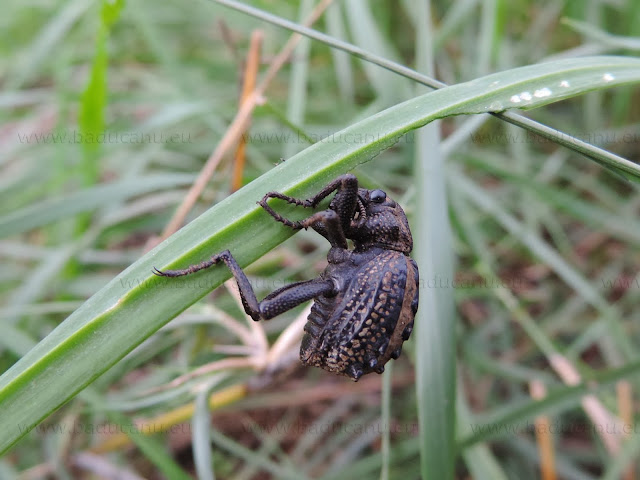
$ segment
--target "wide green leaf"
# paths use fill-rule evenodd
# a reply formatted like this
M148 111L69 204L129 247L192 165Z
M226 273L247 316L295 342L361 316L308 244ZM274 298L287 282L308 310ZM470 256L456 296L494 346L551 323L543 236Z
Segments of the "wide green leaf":
M241 265L248 265L290 236L292 232L274 221L255 204L268 191L276 190L303 197L309 196L334 177L370 160L400 139L404 134L433 120L452 115L501 111L510 107L532 108L598 88L640 81L640 60L622 57L590 57L530 66L499 73L429 93L397 105L338 132L287 160L215 206L133 264L92 297L0 378L0 451L5 451L36 424L73 396L172 318L230 277L226 268L214 268L180 280L153 277L151 268L178 268L200 261L221 250L230 249ZM304 213L279 204L278 210L292 217ZM640 179L640 168L633 164L629 170ZM13 225L23 224L13 217ZM517 94L521 102L512 101Z

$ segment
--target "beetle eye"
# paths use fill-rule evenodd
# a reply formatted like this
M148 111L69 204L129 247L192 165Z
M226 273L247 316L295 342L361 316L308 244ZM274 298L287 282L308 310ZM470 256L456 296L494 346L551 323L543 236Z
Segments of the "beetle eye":
M375 203L382 203L384 202L386 198L386 194L384 191L377 189L378 190L373 190L370 195L370 200Z

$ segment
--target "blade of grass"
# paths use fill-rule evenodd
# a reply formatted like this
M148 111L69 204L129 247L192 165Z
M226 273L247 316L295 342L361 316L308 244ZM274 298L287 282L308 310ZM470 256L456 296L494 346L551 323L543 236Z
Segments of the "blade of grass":
M635 423L634 420L633 387L630 381L624 380L617 383L616 388L618 409L619 415L623 423L625 430L624 432L625 442L629 442L631 435L631 425ZM624 480L632 480L636 478L635 471L635 466L632 462L625 470L623 477Z
M368 161L393 144L404 134L433 120L454 114L487 112L497 102L525 89L530 90L551 77L581 79L583 74L590 79L605 66L621 78L640 80L640 62L627 59L589 58L516 69L422 95L383 111L334 134L331 141L319 142L274 168L218 204L151 251L115 278L82 306L0 378L0 424L15 426L0 430L0 452L7 449L42 419L78 392L168 321L229 277L227 269L215 268L178 281L154 277L151 268L175 268L199 262L217 252L230 248L241 266L248 265L294 233L274 221L254 203L269 191L278 191L298 197L308 197L338 175ZM6 223L0 227L0 232L25 231L33 223L21 216L13 219L10 230ZM281 213L294 219L302 214L291 206L277 206ZM531 101L549 102L547 97ZM58 209L70 208L65 204Z
M447 87L447 84L421 74L403 65L391 61L355 46L319 32L233 0L211 0L268 22L299 33L346 52L413 80L436 89ZM534 133L572 150L612 170L635 179L640 178L640 167L633 163L619 156L560 131L539 123L510 111L502 111L507 107L501 108L491 113L496 117ZM607 71L602 71L601 76L590 80L591 85L595 88L604 81L609 82L610 77L605 75ZM564 85L561 78L559 84ZM546 84L543 88L550 88ZM526 92L522 91L515 94Z
M640 242L640 226L630 221L630 219L620 215L616 216L616 212L605 209L598 205L603 202L592 202L579 197L569 189L565 190L550 187L547 183L532 179L524 175L498 167L486 161L481 157L468 155L463 155L464 162L504 179L510 183L515 184L534 193L539 200L549 204L556 208L569 214L583 222L596 228L603 229L622 240L630 242Z
M391 417L391 395L392 387L391 382L393 367L393 362L388 362L383 376L381 408L381 421L383 428L381 436L381 449L382 463L380 475L380 480L389 480L390 464L390 439Z
M392 58L396 57L392 47L378 27L371 10L371 4L362 0L352 0L343 4L351 35L356 45L367 45L370 50L386 58ZM388 71L381 70L372 63L365 60L362 64L368 83L374 90L378 98L382 99L382 104L387 105L399 97L400 85L398 79L394 79L392 73Z
M40 263L30 274L26 275L20 286L13 290L12 294L6 305L9 311L14 311L13 315L8 316L4 321L14 325L23 314L23 309L30 303L39 299L55 280L60 270L67 261L73 250L73 246L68 245L58 249L44 259Z
M631 467L640 453L640 436L636 435L633 435L625 442L618 456L612 459L610 462L601 478L603 480L614 480L622 478L622 476L627 468ZM638 432L638 424L633 424L625 426L629 428L629 431Z
M505 305L513 317L546 356L549 363L567 385L575 385L581 381L578 371L557 349L544 332L518 303L508 288L494 288L496 295ZM465 227L466 232L475 254L480 260L478 268L484 277L494 279L494 285L498 284L490 266L496 263L491 258L490 250L472 225L468 212L469 208L461 207L456 203L458 216ZM592 422L596 425L608 424L615 425L620 423L594 395L586 395L581 400L582 407ZM613 454L619 450L620 440L619 435L613 434L608 430L598 432L609 450ZM460 183L460 177L456 177L456 189Z
M191 184L195 177L191 174L173 173L165 174L147 175L141 178L131 178L108 184L97 185L71 194L48 200L25 207L0 217L0 238L25 232L38 227L84 212L100 208L109 203L123 201L152 191Z
M622 357L626 359L635 359L637 355L627 336L622 330L618 320L620 316L616 311L615 307L609 304L606 300L589 282L584 276L559 255L557 251L525 228L523 224L505 210L489 195L458 171L455 176L456 189L484 211L490 214L512 235L525 245L534 255L552 268L564 281L578 292L582 297L602 314L602 321L606 322L609 334L615 341Z
M103 0L101 6L100 24L98 28L93 63L91 69L88 83L81 97L79 117L79 124L82 141L83 161L81 167L82 185L87 186L92 185L98 180L100 162L98 161L102 143L97 140L104 131L105 121L105 110L107 102L107 76L108 58L107 43L112 25L117 20L124 5L124 0L107 1Z
M350 57L346 52L334 49L331 49L336 77L337 85L342 99L350 105L353 105L355 94L354 75ZM325 19L328 33L331 37L338 38L346 38L345 29L340 6L339 4L334 4L326 10Z
M192 420L193 438L193 452L195 465L198 479L203 480L215 480L215 475L213 467L213 461L210 442L211 435L210 430L211 423L209 405L209 398L210 390L219 384L220 380L218 378L209 381L207 385L197 394L195 401L195 408Z
M289 82L288 93L287 110L286 115L290 123L297 125L301 128L304 128L305 109L308 103L307 98L309 63L309 56L311 44L309 38L302 38L296 47L292 55L295 60L292 65ZM313 5L312 0L303 0L300 5L299 10L299 20L301 24L311 14ZM294 143L286 143L284 146L283 158L289 158L301 149L301 145Z
M108 415L114 423L118 424L120 429L128 432L131 439L151 462L164 474L165 478L180 480L192 480L192 477L179 466L168 453L158 440L141 434L137 427L125 416L111 411Z
M416 317L415 340L419 346L416 350L416 390L420 435L421 475L423 479L436 479L453 478L455 457L455 379L456 375L455 338L455 307L452 289L440 290L422 288L420 292L420 306ZM421 278L454 278L454 254L451 248L451 228L449 223L444 158L440 150L440 125L434 122L416 133L416 157L415 162L417 198L416 213L417 227L414 231L416 239L415 255ZM434 68L433 61L430 7L430 1L416 3L415 13L419 26L416 33L417 68L431 74Z
M35 346L37 342L22 330L10 324L0 321L0 348L4 350L8 350L14 353L17 358L23 356Z
M261 471L265 471L271 473L276 478L282 479L303 480L310 478L291 466L280 465L270 460L269 457L263 457L252 450L244 446L225 436L216 430L212 430L212 437L214 444L235 456L243 459L249 464L256 465Z
M610 33L603 31L586 22L568 18L562 18L561 23L582 34L586 37L604 44L616 49L622 48L636 51L640 49L640 39L634 37L610 34Z
M319 416L307 428L306 424L304 430L289 458L296 464L305 464L304 470L310 474L314 468L325 464L333 452L337 438L328 445L323 441L323 437L318 435L326 426L338 424L344 418L349 415L349 410L354 407L354 398L346 398L335 401ZM338 432L336 436L344 432Z
M18 71L13 75L7 76L10 81L3 87L7 90L16 89L31 79L30 78L43 61L54 52L60 41L69 31L78 20L94 3L90 0L75 0L66 4L51 20L46 26L40 29L40 33L31 46L28 52L20 55L21 61L18 66Z
M487 446L482 444L476 444L463 449L461 454L473 478L478 479L505 480L508 478ZM467 404L466 403L462 389L458 387L457 403L457 433L460 438L471 433L471 429L470 425L472 417Z
M143 423L152 427L139 432L142 435L150 435L168 431L174 426L185 422L192 418L195 410L194 402L177 407L172 410L144 420ZM210 410L215 410L235 402L245 397L247 392L247 385L239 384L235 384L217 391L211 394L208 401ZM91 447L90 451L101 454L117 450L127 446L133 441L125 432L120 432L116 434L108 436L100 443ZM221 379L225 377L221 375L216 378Z
M522 458L532 465L540 465L540 459L535 445L529 438L517 436L512 436L511 438L500 443L501 451L512 451L517 454L518 458ZM557 472L559 476L562 480L594 480L601 477L596 477L588 471L588 465L579 465L579 459L575 461L569 457L558 456L556 464ZM537 477L527 477L530 478L539 478Z
M347 480L355 478L371 478L380 468L382 461L380 452L376 452L343 468L341 471L331 473L320 478L323 480ZM397 442L392 446L391 457L394 461L392 466L410 461L415 461L419 451L418 443L417 439L412 438L401 442Z
M471 428L470 433L458 439L458 448L465 448L476 443L511 435L526 429L532 420L538 415L543 414L552 415L575 408L586 394L595 394L622 379L630 379L640 374L640 362L636 361L619 368L615 368L585 376L583 380L579 385L551 390L543 400L533 400L513 401L495 409L487 414L475 416Z
M490 68L493 51L494 34L496 18L497 4L497 0L486 0L481 4L480 25L479 37L477 45L477 60L475 64L476 70L476 76L480 76L485 75L491 71Z
M438 52L453 33L454 34L459 27L470 18L475 20L473 13L480 0L458 0L451 3L444 17L440 23L440 27L435 36L434 43L434 51Z

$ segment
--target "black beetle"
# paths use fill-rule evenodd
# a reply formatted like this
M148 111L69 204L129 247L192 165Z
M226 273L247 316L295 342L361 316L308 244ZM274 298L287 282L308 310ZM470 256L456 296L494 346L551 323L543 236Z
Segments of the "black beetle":
M270 319L308 300L316 299L304 329L300 355L303 364L320 367L328 371L347 376L357 381L362 375L373 372L382 373L390 358L399 358L403 342L409 338L418 306L418 267L409 256L413 243L408 221L402 208L383 191L359 188L357 178L350 173L338 177L310 199L299 200L277 192L269 192L258 203L276 220L293 229L312 228L326 238L332 245L327 257L329 265L320 276L313 280L294 283L276 290L258 302L249 280L228 250L215 255L209 260L182 270L153 270L157 276L176 277L190 274L209 267L223 261L231 271L238 285L244 309L256 321ZM301 207L313 208L336 190L327 210L318 212L301 221L291 221L276 213L267 203L268 198L276 198ZM349 250L347 239L353 240L353 249Z

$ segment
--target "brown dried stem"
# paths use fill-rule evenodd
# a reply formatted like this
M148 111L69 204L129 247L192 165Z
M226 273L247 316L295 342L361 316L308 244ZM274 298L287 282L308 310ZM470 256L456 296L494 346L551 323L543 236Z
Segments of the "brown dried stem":
M257 30L252 33L250 42L249 51L243 76L243 83L242 92L240 100L240 106L244 103L255 88L258 70L260 62L260 52L263 39L263 34L261 30ZM246 141L244 136L241 136L235 151L232 177L231 190L235 191L242 187L242 178L244 170L246 147Z

